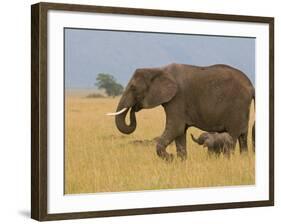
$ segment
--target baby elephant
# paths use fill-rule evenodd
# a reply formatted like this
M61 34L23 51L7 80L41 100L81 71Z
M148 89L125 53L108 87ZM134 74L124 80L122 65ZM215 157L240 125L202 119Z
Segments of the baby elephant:
M191 133L192 140L200 145L203 145L203 147L207 147L209 153L215 153L217 154L224 153L228 155L230 154L230 150L234 150L235 145L232 137L226 132L221 133L213 132L205 132L201 134L197 140Z

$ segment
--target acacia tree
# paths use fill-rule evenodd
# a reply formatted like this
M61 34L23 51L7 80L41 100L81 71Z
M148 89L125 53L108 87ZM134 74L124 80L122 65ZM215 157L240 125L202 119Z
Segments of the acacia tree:
M117 83L116 79L112 75L104 73L99 73L97 76L95 85L99 88L97 89L104 89L106 93L108 96L112 96L114 97L122 94L124 88L123 87L121 84Z

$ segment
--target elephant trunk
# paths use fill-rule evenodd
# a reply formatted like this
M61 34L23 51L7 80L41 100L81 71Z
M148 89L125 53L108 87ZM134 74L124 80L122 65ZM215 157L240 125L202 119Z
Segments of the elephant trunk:
M204 144L203 143L203 142L200 141L199 138L197 140L193 135L192 133L191 136L191 137L193 141L200 145Z
M136 127L136 119L135 112L133 109L127 108L124 112L120 114L115 116L115 120L116 126L120 132L124 133L125 134L130 134L135 131ZM130 110L130 123L128 126L126 123L126 116L129 110ZM123 108L122 104L119 104L117 108L117 111L119 111L123 109L124 107Z

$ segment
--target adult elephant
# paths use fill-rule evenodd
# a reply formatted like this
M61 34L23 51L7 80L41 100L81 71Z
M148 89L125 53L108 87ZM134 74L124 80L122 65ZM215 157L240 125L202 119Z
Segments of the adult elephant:
M173 155L166 152L166 147L174 140L176 144L177 156L183 159L187 157L186 146L186 132L189 127L193 126L208 132L228 132L236 142L238 138L241 151L247 150L247 140L249 113L251 102L255 95L255 91L250 81L244 73L230 66L221 64L204 67L173 63L164 67L156 68L145 68L137 69L128 84L119 102L116 113L110 113L115 116L116 125L119 131L125 134L131 134L136 128L136 120L135 113L143 109L147 109L162 105L166 115L166 125L163 133L157 142L156 151L158 156L168 161L173 160ZM130 123L126 125L125 118L130 109Z

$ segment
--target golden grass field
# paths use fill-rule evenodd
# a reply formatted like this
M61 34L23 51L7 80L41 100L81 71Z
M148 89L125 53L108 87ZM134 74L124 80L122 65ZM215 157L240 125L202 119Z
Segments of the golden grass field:
M238 143L236 146L235 153L229 159L223 156L217 157L208 155L207 151L192 141L189 134L192 133L197 137L201 132L199 129L193 128L188 129L187 137L188 159L183 162L176 158L172 163L168 163L160 159L155 152L155 143L152 139L160 135L164 129L165 114L161 106L150 110L143 110L136 114L138 123L136 131L130 135L124 135L119 132L115 126L114 117L105 116L105 113L115 111L119 98L89 98L67 94L65 103L65 194L71 194L105 192L131 191L161 189L188 188L239 185L248 185L255 184L255 156L252 151L251 138L251 133L249 133L249 152L240 156ZM166 149L170 152L176 153L174 142ZM252 104L251 111L251 117L249 125L252 125L254 114Z

